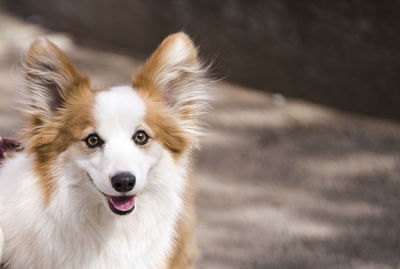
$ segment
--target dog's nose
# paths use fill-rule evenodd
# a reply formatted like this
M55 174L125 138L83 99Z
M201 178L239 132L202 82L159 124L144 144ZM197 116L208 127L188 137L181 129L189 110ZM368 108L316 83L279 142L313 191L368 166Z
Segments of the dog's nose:
M134 175L128 172L122 172L115 174L111 179L111 183L113 188L118 192L127 192L131 191L134 187L136 182L136 179Z

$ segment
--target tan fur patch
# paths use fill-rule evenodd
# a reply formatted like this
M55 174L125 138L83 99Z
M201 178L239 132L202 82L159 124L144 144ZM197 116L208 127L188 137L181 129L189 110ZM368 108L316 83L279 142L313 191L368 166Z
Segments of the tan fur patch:
M31 143L27 146L27 151L35 156L36 171L39 176L39 183L44 192L44 198L45 206L49 204L57 185L55 179L57 175L51 174L54 170L55 163L58 155L65 151L70 145L85 138L87 128L94 125L94 121L92 113L95 93L91 91L86 84L82 84L75 90L75 94L66 98L65 107L61 109L59 115L45 124L31 137Z
M192 268L198 251L197 250L195 239L195 230L196 218L194 202L195 198L195 194L194 192L195 186L195 182L193 178L189 178L186 187L184 197L184 211L183 215L179 220L177 224L177 234L175 238L175 247L168 260L167 261L165 268L172 269L185 269Z
M156 77L161 70L159 69L167 64L168 59L167 54L171 51L172 47L176 44L178 40L184 43L188 51L187 64L198 65L197 51L189 37L183 33L178 33L169 36L165 39L147 61L142 71L134 77L133 83L134 87L138 87L139 88L147 86L150 84L154 85Z
M190 137L180 128L179 123L171 114L162 102L161 97L156 94L156 92L152 93L155 95L149 95L149 90L142 88L138 88L140 89L135 89L139 94L142 98L146 104L147 110L145 118L145 122L149 127L152 130L153 136L152 138L158 141L177 159L183 154L188 147L190 143Z
M192 116L193 112L189 109L190 105L179 113L174 113L167 105L168 101L166 96L163 96L163 91L158 83L160 79L160 75L164 70L165 66L168 66L170 59L170 52L173 50L177 43L182 42L187 54L183 64L198 65L197 55L197 51L189 37L183 33L177 33L166 38L162 43L146 62L141 72L140 72L133 77L133 87L145 101L147 108L147 113L145 121L155 134L155 139L161 142L164 147L171 152L173 156L177 159L188 149L195 140L193 135L185 131L181 126L181 120L197 120ZM171 83L177 83L175 80Z
M28 119L28 127L23 134L25 138L24 143L27 152L34 155L36 173L39 177L39 184L44 194L44 201L45 205L49 204L57 186L56 181L55 168L57 157L72 144L83 139L87 135L83 132L95 123L92 114L95 91L90 90L90 81L87 75L80 73L58 47L46 39L41 39L34 42L31 46L26 58L26 62L24 66L24 76L27 89L27 96L28 104L25 109L25 113Z

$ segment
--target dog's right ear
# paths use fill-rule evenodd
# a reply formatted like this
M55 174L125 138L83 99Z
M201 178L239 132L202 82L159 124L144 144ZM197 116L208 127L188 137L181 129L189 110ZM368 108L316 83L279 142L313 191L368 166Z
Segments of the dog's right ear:
M32 44L26 57L23 72L27 96L27 105L24 110L37 120L44 117L48 119L57 114L58 110L63 107L66 98L73 90L85 87L90 88L90 83L88 77L77 70L72 64L65 54L54 44L46 39L39 39Z

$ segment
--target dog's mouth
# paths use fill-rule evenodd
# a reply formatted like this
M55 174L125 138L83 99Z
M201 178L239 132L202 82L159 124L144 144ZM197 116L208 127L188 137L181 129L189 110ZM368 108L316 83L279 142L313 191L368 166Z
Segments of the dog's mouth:
M111 210L115 213L121 215L126 215L132 212L135 208L136 199L136 195L130 196L113 196L105 195L108 201Z
M136 195L130 196L125 195L119 196L111 196L101 192L107 199L110 208L115 214L122 215L126 215L130 213L135 209L136 199ZM96 187L94 182L90 175L87 173L88 176L93 185Z

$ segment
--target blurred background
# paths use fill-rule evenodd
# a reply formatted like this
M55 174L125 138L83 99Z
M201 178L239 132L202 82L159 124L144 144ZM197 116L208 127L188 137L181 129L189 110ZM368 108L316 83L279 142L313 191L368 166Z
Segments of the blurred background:
M209 120L209 135L202 139L202 150L196 154L198 241L201 252L196 267L209 269L242 268L400 268L400 75L400 1L366 1L354 0L320 1L314 0L292 1L254 0L250 1L174 0L169 1L151 0L0 0L0 135L14 137L23 122L12 101L17 98L18 78L15 74L20 58L35 38L45 36L61 47L79 68L91 74L95 86L110 86L130 81L130 76L168 34L184 30L196 41L204 58L213 63L214 77L223 78L212 90L215 99Z

